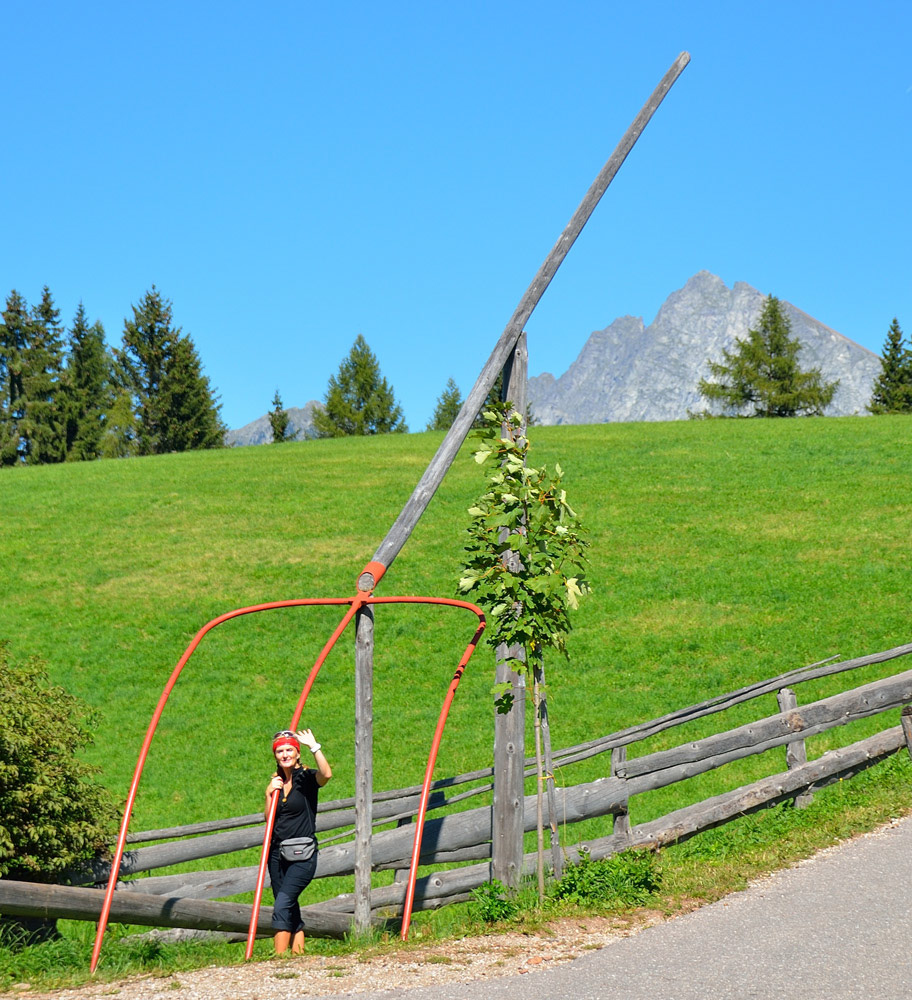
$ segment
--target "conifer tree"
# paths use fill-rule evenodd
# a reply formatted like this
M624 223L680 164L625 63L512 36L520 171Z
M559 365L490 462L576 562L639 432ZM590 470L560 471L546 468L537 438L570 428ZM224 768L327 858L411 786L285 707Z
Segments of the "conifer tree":
M113 382L112 359L105 343L104 329L100 322L89 325L83 303L79 302L68 339L68 359L66 371L66 452L68 461L92 460L101 456L107 415L113 404L115 393Z
M167 362L160 390L161 404L161 427L160 450L164 452L215 448L223 446L225 429L219 415L219 407L207 377L203 374L201 360L190 338L178 333Z
M427 426L428 431L445 431L449 429L459 412L463 402L458 386L452 378L448 378L445 388L438 398L433 416Z
M133 396L136 418L135 450L141 455L221 446L225 429L221 422L218 405L191 339L172 325L172 304L153 286L133 309L133 318L124 321L123 348L116 354L124 386Z
M372 353L363 337L359 334L347 358L340 365L338 374L330 377L323 407L314 411L314 427L320 437L352 436L407 432L408 428L404 421L401 408L395 400L393 388L381 374L376 356Z
M176 333L171 327L171 307L154 286L140 300L139 306L133 306L133 320L124 320L123 349L116 354L125 385L133 394L137 423L137 454L153 454L161 451L162 422L161 399L161 384L164 379L167 362L173 350Z
M902 331L897 318L893 318L882 352L881 361L882 369L874 383L871 401L867 408L872 414L901 413L912 412L912 349L905 345Z
M800 415L821 415L832 400L839 382L823 383L819 367L803 372L798 365L797 356L801 349L800 341L791 337L791 326L777 299L770 294L766 301L756 330L750 328L746 339L736 338L736 351L723 350L723 362L707 361L710 372L718 381L699 380L699 391L707 399L721 403L725 409L737 414L746 410L746 415L764 417L790 417Z
M287 412L284 408L278 388L277 387L272 403L273 408L269 414L269 419L271 427L273 443L281 443L289 439L287 430L289 421L289 417Z
M63 328L60 322L60 313L55 304L48 286L44 286L40 303L32 311L26 346L23 355L23 394L25 403L20 424L23 457L27 464L44 464L64 461L66 457L66 406L63 377Z
M24 380L25 354L30 335L30 323L27 302L14 288L8 296L0 325L0 465L14 465L22 460L20 424L23 418L25 405Z

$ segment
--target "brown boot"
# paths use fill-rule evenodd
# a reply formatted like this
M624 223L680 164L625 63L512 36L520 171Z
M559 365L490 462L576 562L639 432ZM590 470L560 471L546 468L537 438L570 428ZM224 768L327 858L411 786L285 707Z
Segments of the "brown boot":
M298 955L305 953L305 935L303 930L294 933L292 939L291 948L292 954Z
M276 954L283 954L288 951L292 936L290 931L277 931L274 936L274 949Z

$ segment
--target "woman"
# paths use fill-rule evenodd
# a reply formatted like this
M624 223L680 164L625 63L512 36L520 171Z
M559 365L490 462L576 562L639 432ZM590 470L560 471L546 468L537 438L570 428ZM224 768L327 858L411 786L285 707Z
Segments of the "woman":
M278 793L278 806L270 846L268 866L275 899L272 920L276 953L285 953L290 946L293 954L303 953L305 937L298 899L300 894L313 879L317 864L315 830L318 790L330 780L333 772L311 730L305 729L297 733L287 730L275 734L272 745L278 771L266 788L265 810L268 815L273 794ZM301 745L313 754L316 771L301 765Z

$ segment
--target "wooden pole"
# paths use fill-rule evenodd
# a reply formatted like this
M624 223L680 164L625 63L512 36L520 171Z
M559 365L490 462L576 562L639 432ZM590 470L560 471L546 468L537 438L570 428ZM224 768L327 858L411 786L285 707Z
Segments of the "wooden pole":
M406 867L394 869L394 883L403 883L407 882L409 874L409 868ZM412 821L412 816L400 818L397 822L397 828L410 825Z
M910 757L912 757L912 705L905 705L901 712L901 724L907 747Z
M613 834L629 838L630 834L629 805L629 800L625 794L622 801L622 806L617 812L612 814L613 818ZM627 770L627 746L622 746L611 749L611 776L622 780L626 778Z
M534 666L537 676L540 692L538 711L540 717L549 821L549 844L551 851L551 860L554 877L558 880L562 874L562 857L559 832L559 816L556 799L553 758L548 709L547 692L543 659L539 657Z
M530 316L609 185L659 106L690 60L688 52L682 52L669 69L643 107L598 175L523 296L439 448L403 509L376 551L373 560L388 569L410 535L447 472L496 381L497 376L506 364Z
M537 656L533 662L533 698L536 767L536 805L537 827L536 831L537 841L537 870L539 901L543 902L545 892L543 827L544 775L542 760L541 705L542 692L540 678L539 660Z
M252 906L245 904L159 896L136 892L114 892L110 909L110 920L124 923L246 933L251 920ZM104 891L99 889L21 882L0 878L0 911L6 915L91 920L98 919L104 900ZM351 916L343 913L320 912L316 908L308 911L308 932L315 935L341 938L350 930ZM271 908L261 907L258 914L256 932L258 936L271 936Z
M356 615L355 695L356 705L355 732L355 819L356 827L355 850L355 892L354 927L357 932L366 933L370 927L370 904L372 857L371 829L372 825L373 760L372 755L372 703L373 687L372 680L374 633L374 615L372 606L364 605Z
M522 646L508 647L502 644L496 648L495 684L510 684L513 698L510 710L506 713L495 712L492 838L492 876L508 887L517 887L521 876L523 849L523 811L525 748L525 705L526 685L525 676L510 669L505 662L509 659L525 660L525 651ZM527 374L528 360L526 338L524 333L517 341L503 372L502 400L510 402L523 419L519 433L524 435L527 398ZM507 552L503 558L514 570L520 568L519 557L515 552Z
M799 767L807 763L806 741L802 738L798 738L786 744L786 763L789 770ZM777 701L780 711L784 714L797 712L798 703L796 693L791 688L781 688L777 695ZM813 800L813 791L805 790L795 796L794 802L795 808L806 808Z

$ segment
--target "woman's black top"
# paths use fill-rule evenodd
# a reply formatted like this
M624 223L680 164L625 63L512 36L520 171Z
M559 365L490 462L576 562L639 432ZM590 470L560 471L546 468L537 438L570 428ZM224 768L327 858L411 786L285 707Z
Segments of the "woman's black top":
M315 770L299 767L292 772L292 787L286 798L284 791L279 793L279 799L271 845L276 846L283 840L307 836L315 838L315 821L318 797L318 787Z

